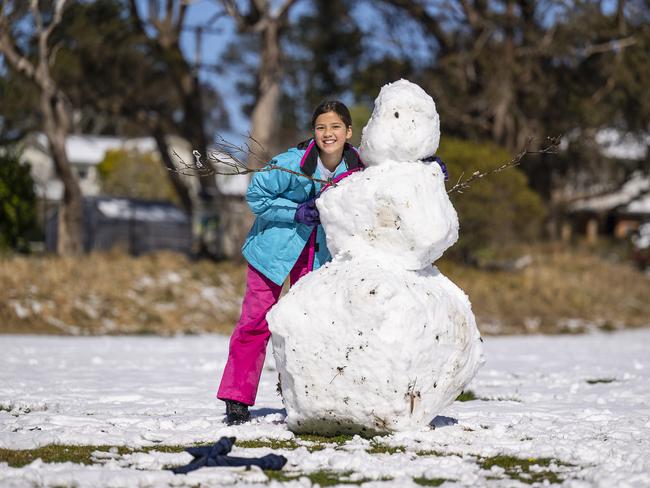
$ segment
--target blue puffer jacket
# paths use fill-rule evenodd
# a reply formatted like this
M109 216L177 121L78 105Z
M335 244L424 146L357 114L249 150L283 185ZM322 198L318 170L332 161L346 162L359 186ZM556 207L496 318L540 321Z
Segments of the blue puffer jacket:
M329 260L331 256L326 246L325 234L321 224L315 227L294 222L294 215L299 204L306 201L320 192L322 185L307 178L289 173L285 171L276 169L255 173L247 191L247 201L256 219L242 248L242 253L248 263L276 284L282 285L306 245L310 245L312 269L316 269ZM267 165L275 165L320 179L320 173L317 168L318 151L313 139L273 158ZM352 170L356 170L363 167L356 150L346 143L343 160L336 169L334 178Z

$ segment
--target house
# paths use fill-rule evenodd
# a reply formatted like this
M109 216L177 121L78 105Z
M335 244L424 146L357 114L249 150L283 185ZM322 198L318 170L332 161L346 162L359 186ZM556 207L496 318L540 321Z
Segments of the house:
M599 234L609 235L619 239L628 239L644 222L650 222L650 175L637 172L617 190L578 200L569 205L568 212L572 218L574 228L578 233L585 234L589 242L595 242Z
M113 197L110 195L103 195L97 166L105 159L108 150L130 150L142 153L157 153L157 145L152 137L135 138L83 135L69 135L66 141L66 152L73 172L77 177L85 202L85 209L93 208L101 214L101 210L96 205L103 206L101 197ZM234 255L243 241L242 231L237 229L237 224L244 220L248 209L244 198L249 181L248 175L227 176L215 175L216 182L222 196L225 210L220 222L214 223L214 216L206 215L206 211L199 196L200 190L198 178L191 176L182 176L191 191L192 197L196 204L190 228L192 235L202 235L201 247L205 245L205 227L216 226L223 232L233 233L233 237L226 242L225 255ZM53 161L50 155L47 140L44 134L30 134L22 142L22 159L30 163L32 176L35 183L35 191L39 201L39 215L46 228L48 249L56 242L56 231L51 226L56 225L51 216L56 213L63 194L63 184L57 176ZM172 135L167 142L184 162L193 161L192 151L188 142ZM124 198L125 205L142 210L144 202ZM108 220L100 218L92 225L108 225ZM84 243L84 247L88 250L97 248L92 244ZM150 247L156 247L153 243Z
M192 224L190 215L168 202L151 201L136 199L101 197L84 197L83 206L83 230L82 245L85 252L118 248L136 256L149 252L160 250L168 250L188 254L193 251ZM48 215L45 228L45 249L52 252L56 251L58 218L56 209Z
M100 194L100 185L98 176L97 167L104 159L108 151L118 149L137 150L141 152L151 152L156 150L155 141L151 138L125 139L114 137L79 135L70 135L66 141L66 151L73 173L77 176L83 196L95 196ZM22 142L22 158L30 163L37 197L42 200L49 202L59 202L63 194L63 185L56 175L56 170L49 152L48 143L45 134L37 133L28 135Z
M574 233L585 235L588 242L594 243L600 235L607 235L619 239L628 239L644 222L650 222L650 170L648 148L650 144L650 135L638 135L625 133L610 127L597 131L594 138L602 155L617 161L631 163L640 170L633 172L630 176L619 188L606 191L595 191L590 195L574 199L567 207L567 214L570 224L562 231L565 238Z
M69 135L66 141L66 151L73 173L77 176L83 196L100 196L101 190L97 167L105 158L108 151L117 150L137 151L143 153L157 153L157 147L154 139L150 137L136 138L124 138L108 136L80 135ZM22 158L30 163L37 197L50 202L59 202L63 194L63 186L57 175L49 150L46 136L41 133L28 135L22 142ZM217 184L222 194L243 196L249 183L245 176L231 177L217 174ZM170 136L168 144L184 161L193 161L192 151L188 142L178 137ZM197 186L196 178L188 178L187 182L192 186Z

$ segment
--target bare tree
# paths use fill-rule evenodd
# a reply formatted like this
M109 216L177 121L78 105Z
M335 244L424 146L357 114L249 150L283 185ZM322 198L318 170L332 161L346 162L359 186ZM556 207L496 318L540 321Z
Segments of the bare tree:
M256 142L262 149L272 147L273 127L277 124L274 118L281 96L281 83L283 74L282 65L281 31L287 22L290 9L295 4L297 0L284 0L274 9L269 0L249 0L246 12L241 11L236 0L220 0L227 13L234 19L240 32L257 33L260 37L260 61L257 76L258 92L252 113L250 135L252 140ZM268 160L272 154L266 154L264 160Z
M166 65L166 71L176 89L182 108L182 118L180 123L152 121L149 125L156 140L162 160L170 173L174 187L181 196L186 208L207 216L214 216L223 224L219 214L224 212L224 202L213 175L199 175L201 204L199 209L192 205L182 181L174 170L172 154L164 141L165 128L173 125L176 131L188 141L193 149L205 154L208 149L209 141L205 127L205 112L202 89L199 77L200 60L191 63L181 49L181 35L185 27L186 17L190 2L183 0L149 0L145 3L134 0L129 0L131 18L139 32L144 36ZM233 247L217 241L213 255L232 257L229 250ZM228 231L222 227L216 237L221 240L229 238ZM206 25L217 20L218 16L207 21ZM146 14L143 8L146 4ZM206 165L212 164L207 160Z
M50 35L60 22L68 0L58 0L54 3L50 21L46 25L43 19L44 13L37 0L31 0L26 12L24 2L2 0L0 7L0 50L9 66L38 87L40 98L40 108L42 119L42 127L48 142L57 173L63 184L64 192L58 215L58 233L57 252L62 255L72 255L82 252L82 194L77 179L70 166L65 147L66 139L71 127L71 107L67 96L53 78L50 70L56 56L56 49L49 44ZM20 50L12 28L25 13L29 15L34 25L34 33L36 44L36 58L33 62Z
M202 92L197 67L193 66L186 58L180 46L180 40L184 25L189 2L182 0L148 0L146 18L139 7L137 0L129 0L131 17L141 34L147 37L166 63L167 71L173 82L182 102L183 114L182 122L177 126L181 135L189 141L193 148L197 149L203 153L207 152L208 142L204 126L204 110L202 100ZM219 195L215 179L208 177L201 177L200 182L204 195L217 199ZM145 25L151 26L153 32L153 36L148 35ZM166 155L162 155L163 160L171 159ZM159 134L161 129L159 125L156 129Z

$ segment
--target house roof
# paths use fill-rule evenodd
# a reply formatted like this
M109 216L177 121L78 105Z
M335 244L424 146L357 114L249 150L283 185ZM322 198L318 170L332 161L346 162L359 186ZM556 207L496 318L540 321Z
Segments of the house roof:
M156 142L152 137L132 138L123 138L111 136L79 135L74 134L67 137L66 144L66 153L71 164L77 165L96 166L104 160L107 151L114 150L136 150L142 152L157 152ZM240 196L246 193L250 179L247 175L216 175L216 182L219 189L223 194ZM56 200L60 199L62 194L62 186L58 180L53 180L45 184L45 187L38 191L51 199ZM184 159L191 159L190 144L181 138L172 138L167 141ZM47 137L42 133L38 133L29 138L33 146L45 154L49 154ZM241 137L234 134L226 134L225 139L234 144L238 143Z
M646 160L650 155L648 151L650 144L650 134L637 134L629 132L625 132L615 128L610 127L598 129L593 135L599 151L603 156L617 160L640 161ZM580 129L574 129L561 138L559 149L566 150L571 143L584 137L585 133Z
M613 128L607 128L598 130L595 136L596 143L600 146L602 154L607 157L615 159L634 160L640 161L645 159L648 155L648 147L650 144L650 134L638 135L630 133L625 133Z
M68 136L66 140L66 153L70 162L76 164L97 165L103 161L106 152L110 150L137 150L141 152L147 152L156 151L156 146L155 141L152 137L140 138L122 138L110 136L80 135L73 134ZM36 135L36 140L43 150L47 152L48 143L45 134L40 133Z
M105 218L117 220L129 220L153 222L188 222L188 217L184 212L167 202L154 202L140 201L136 199L118 198L97 198L96 203L97 209Z
M616 210L621 213L630 214L650 214L650 176L637 172L616 191L581 199L571 204L569 210L573 212L596 212L596 213Z
M623 209L621 209L623 213L636 214L645 214L650 215L650 192L643 195L627 204Z

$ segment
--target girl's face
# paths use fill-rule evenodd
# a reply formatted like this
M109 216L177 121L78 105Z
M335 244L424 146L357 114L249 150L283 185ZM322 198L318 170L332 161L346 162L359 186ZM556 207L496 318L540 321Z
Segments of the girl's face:
M320 151L328 155L342 154L345 142L349 140L352 136L352 127L347 127L338 114L334 112L327 112L318 116L315 121L314 128L314 135L315 141Z

